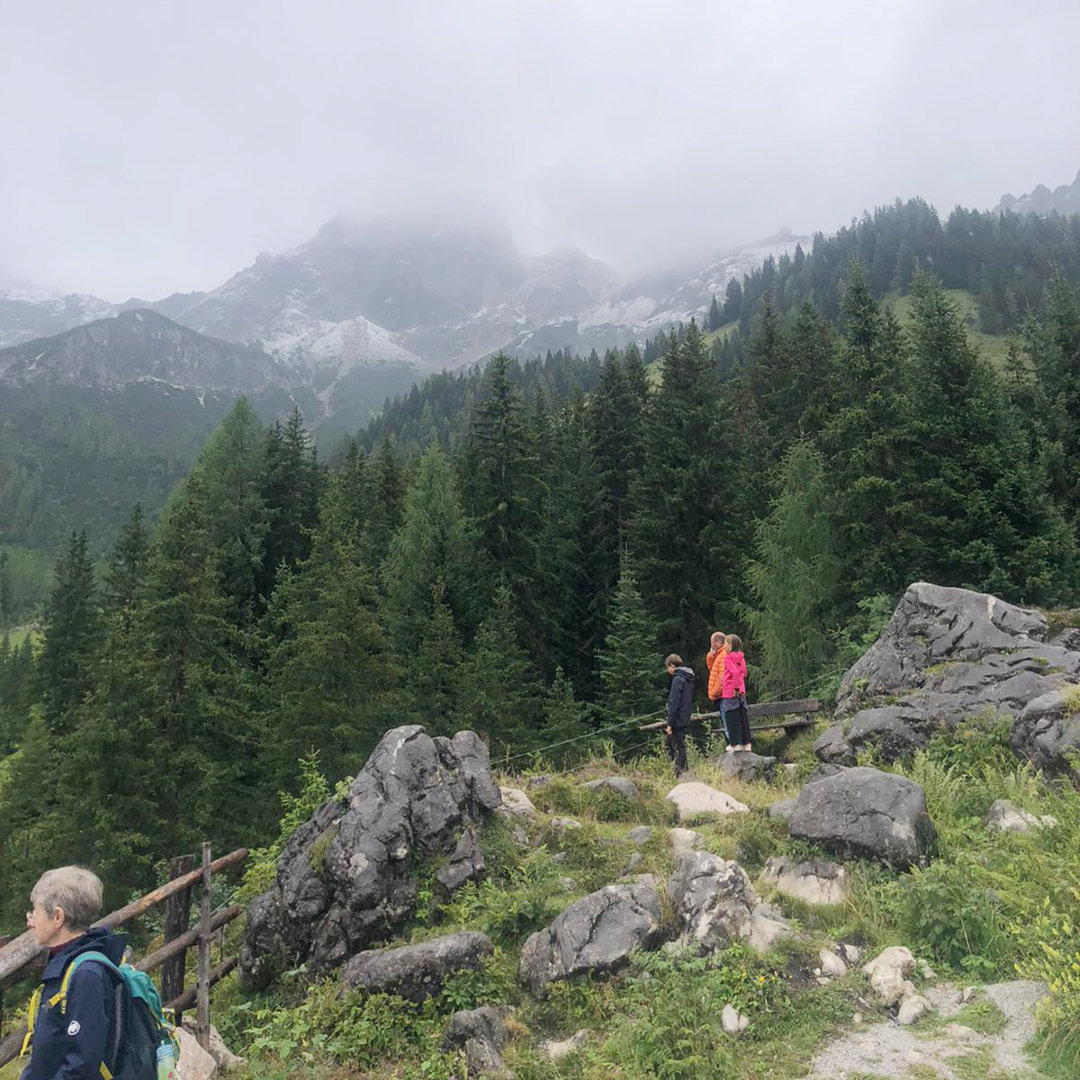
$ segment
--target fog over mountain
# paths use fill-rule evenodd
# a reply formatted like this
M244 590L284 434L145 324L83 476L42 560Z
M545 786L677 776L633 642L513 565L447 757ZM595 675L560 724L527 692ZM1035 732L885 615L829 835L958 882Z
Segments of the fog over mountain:
M1047 0L1034 11L949 0L903 0L887 5L696 2L568 5L549 0L517 4L480 0L421 8L328 0L252 7L197 0L172 8L120 0L106 9L61 0L45 5L8 5L0 46L0 90L6 103L0 146L0 269L15 279L118 301L214 289L263 251L291 251L341 212L369 221L406 218L421 232L434 220L467 222L467 207L491 208L504 218L516 248L533 258L569 243L622 278L675 268L691 276L714 256L790 226L797 232L834 229L859 209L919 193L946 212L953 204L992 207L1003 191L1027 191L1075 174L1075 140L1061 137L1061 120L1080 105L1080 77L1071 56L1080 32L1080 8L1066 0Z

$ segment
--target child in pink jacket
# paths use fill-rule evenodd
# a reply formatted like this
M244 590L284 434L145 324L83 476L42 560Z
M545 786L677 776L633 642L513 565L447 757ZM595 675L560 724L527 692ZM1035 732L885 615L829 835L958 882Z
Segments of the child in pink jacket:
M724 661L723 679L720 706L723 725L728 744L726 748L728 752L751 751L751 736L745 694L746 664L739 635L731 634L726 636L728 651Z

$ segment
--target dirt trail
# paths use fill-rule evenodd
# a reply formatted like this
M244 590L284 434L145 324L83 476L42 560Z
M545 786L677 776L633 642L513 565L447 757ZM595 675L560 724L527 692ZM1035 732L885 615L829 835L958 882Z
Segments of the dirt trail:
M863 1080L882 1078L940 1077L944 1080L967 1080L975 1074L988 1080L1036 1080L1038 1075L1029 1064L1022 1048L1035 1032L1034 1008L1047 992L1044 984L1030 981L1016 981L987 985L982 992L1005 1016L1006 1027L999 1035L985 1035L959 1023L947 1022L962 1010L958 992L947 984L924 992L945 1024L932 1026L933 1013L918 1025L905 1028L892 1019L855 1029L826 1047L813 1058L808 1080Z

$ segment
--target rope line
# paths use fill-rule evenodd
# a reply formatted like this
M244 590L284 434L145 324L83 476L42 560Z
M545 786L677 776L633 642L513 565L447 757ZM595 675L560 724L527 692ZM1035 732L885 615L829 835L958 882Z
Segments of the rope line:
M652 718L663 713L665 709L661 708L648 713L636 716L612 725L592 731L542 747L519 753L503 759L505 763L544 752L544 751L575 743L585 739L594 738L604 734L624 728L633 723Z

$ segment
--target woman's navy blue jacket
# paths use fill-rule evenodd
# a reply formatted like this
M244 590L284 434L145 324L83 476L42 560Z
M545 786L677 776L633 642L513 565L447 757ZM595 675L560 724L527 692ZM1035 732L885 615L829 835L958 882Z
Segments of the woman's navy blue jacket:
M127 940L106 929L93 929L71 941L50 958L43 975L44 988L33 1036L31 1060L19 1080L103 1080L102 1068L115 1021L116 1004L115 977L100 963L88 959L76 969L69 984L65 1007L61 1010L61 1004L50 1005L49 1000L58 994L65 969L75 956L88 951L101 952L116 964L120 963Z

